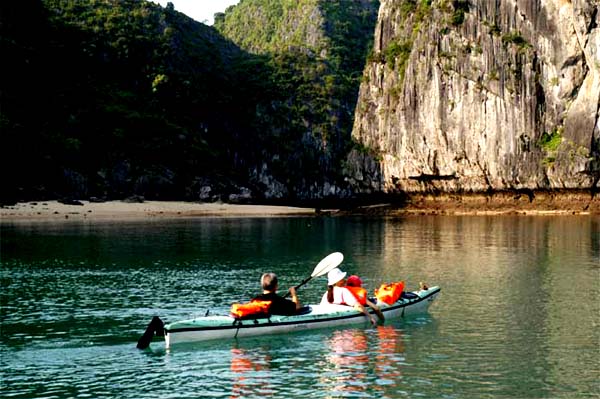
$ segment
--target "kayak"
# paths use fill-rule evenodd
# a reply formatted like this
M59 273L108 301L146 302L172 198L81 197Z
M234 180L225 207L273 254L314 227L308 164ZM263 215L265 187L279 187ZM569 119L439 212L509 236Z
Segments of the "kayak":
M305 306L296 314L288 316L278 315L273 315L249 319L237 319L231 316L220 315L208 316L170 323L164 326L166 349L178 344L220 339L233 339L261 335L289 333L299 331L363 323L368 322L368 318L362 313L349 306L332 304L312 305ZM381 302L377 304L388 321L410 315L426 312L431 304L441 291L439 287L435 286L426 289L403 293L397 302L390 305ZM368 308L372 314L372 309Z

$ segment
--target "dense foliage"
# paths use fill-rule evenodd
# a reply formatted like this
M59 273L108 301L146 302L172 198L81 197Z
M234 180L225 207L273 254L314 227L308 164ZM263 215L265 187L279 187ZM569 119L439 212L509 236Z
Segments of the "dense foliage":
M22 0L0 4L3 60L1 123L2 141L3 201L64 197L122 198L136 193L147 198L196 200L202 186L211 186L213 194L224 195L248 186L255 195L265 191L255 169L268 164L269 173L286 185L288 198L302 198L305 188L336 177L336 164L348 143L358 80L376 16L371 7L353 11L341 6L341 1L326 2L325 15L340 21L329 21L323 55L307 51L302 35L294 37L295 49L275 44L279 39L267 28L286 25L286 15L278 4L286 5L288 12L296 7L296 1L245 0L228 12L254 6L270 15L264 31L240 27L240 34L257 33L254 47L274 50L249 52L223 37L217 30L196 22L173 10L142 0ZM354 18L361 18L360 30L356 30ZM223 25L228 19L227 14L216 21ZM348 36L353 38L348 46L342 42Z
M5 194L22 198L51 197L64 195L109 197L122 197L136 193L151 198L187 198L199 178L232 174L230 154L243 147L253 116L254 94L263 90L255 87L257 75L237 74L233 65L247 62L248 57L210 28L195 22L170 8L164 9L147 1L84 1L48 0L43 2L28 0L2 4L2 41L6 72L2 82L2 132Z
M282 93L283 97L278 98L269 114L287 120L288 124L280 124L267 118L260 118L288 139L288 151L284 154L285 164L300 166L295 168L285 167L287 180L292 182L291 187L297 197L312 198L322 196L322 187L327 183L339 185L344 179L340 174L342 162L352 144L351 137L353 118L364 63L371 46L379 5L379 0L346 1L342 0L244 0L215 19L215 27L224 35L249 52L265 56L274 75L273 81L278 93ZM275 170L277 177L284 178Z

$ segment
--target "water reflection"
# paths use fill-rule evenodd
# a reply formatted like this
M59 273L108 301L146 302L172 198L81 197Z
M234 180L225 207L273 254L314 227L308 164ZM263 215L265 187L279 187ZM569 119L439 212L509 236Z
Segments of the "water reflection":
M6 397L74 396L140 398L169 386L169 397L189 397L192 391L199 397L237 398L272 397L370 397L385 398L418 397L479 398L550 397L554 398L597 397L600 353L600 219L596 217L409 217L397 221L347 218L243 220L205 220L111 225L3 226L0 253L0 381ZM281 275L280 285L288 287L306 278L320 259L336 249L344 253L343 271L360 275L370 293L382 282L404 279L411 290L421 281L442 286L442 294L425 316L392 321L376 328L315 331L230 342L207 343L148 356L130 356L137 340L153 314L172 321L203 315L227 313L231 304L255 295L261 273L269 269ZM319 302L327 281L321 277L304 286L300 293L303 303ZM133 384L125 378L143 374L144 384Z
M330 376L328 383L329 389L335 393L346 392L358 392L365 391L367 384L367 371L369 364L368 343L368 339L364 330L353 329L336 331L327 342L331 352L326 356L330 369L327 375Z
M348 396L370 396L374 390L381 391L396 387L402 376L402 364L404 360L404 347L401 330L391 325L386 326L378 326L374 329L347 329L334 331L326 341L328 352L325 357L327 361L325 370L320 380L321 384L328 392L327 397Z
M230 398L233 399L253 397L274 397L274 390L270 383L271 377L271 356L269 352L260 347L252 350L236 347L231 348L231 363L230 367L233 377L233 383Z
M376 359L376 373L378 378L377 385L384 385L394 387L402 375L402 369L401 364L404 360L404 352L405 350L401 335L401 331L392 326L378 326L377 331L378 345Z

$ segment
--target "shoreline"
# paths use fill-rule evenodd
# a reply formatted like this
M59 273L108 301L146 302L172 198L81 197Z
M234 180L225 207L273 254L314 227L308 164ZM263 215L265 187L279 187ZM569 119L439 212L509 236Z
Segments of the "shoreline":
M80 201L81 205L70 205L54 201L35 201L21 203L11 206L0 207L0 221L5 222L11 222L26 221L30 222L76 220L96 221L145 220L173 218L216 217L271 217L294 216L309 216L316 215L315 209L283 206L253 205L238 205L222 203L201 203L177 201L146 201L138 203L131 203L120 201L94 202Z
M121 221L208 217L267 217L332 216L395 217L433 215L459 216L466 215L480 216L535 215L543 216L556 215L600 215L600 196L593 197L589 194L581 193L558 194L554 193L537 193L534 197L504 193L502 194L479 194L461 195L443 194L431 195L425 194L413 195L403 203L384 203L360 206L345 210L286 206L188 202L180 201L147 201L136 203L117 201L98 202L80 201L78 205L70 205L55 201L41 201L23 202L10 206L0 206L0 222L7 222L82 221Z
M413 215L480 215L484 216L523 215L600 215L600 195L593 196L588 192L498 192L494 193L446 194L414 194L409 196L404 204L381 204L362 207L350 212L350 214L373 215L395 217Z

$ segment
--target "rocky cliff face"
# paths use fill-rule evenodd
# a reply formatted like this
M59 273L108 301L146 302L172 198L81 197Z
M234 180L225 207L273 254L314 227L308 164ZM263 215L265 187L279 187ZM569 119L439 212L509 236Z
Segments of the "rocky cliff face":
M471 192L522 189L568 189L597 187L600 176L600 48L599 3L595 0L447 0L431 1L383 0L379 12L373 51L365 69L355 116L353 135L358 144L349 156L346 165L349 183L359 192L386 191L422 192L426 191Z

